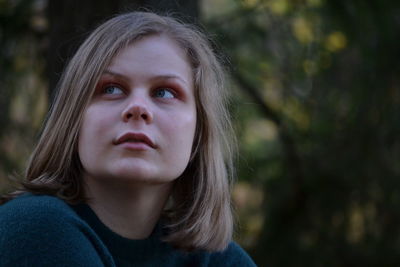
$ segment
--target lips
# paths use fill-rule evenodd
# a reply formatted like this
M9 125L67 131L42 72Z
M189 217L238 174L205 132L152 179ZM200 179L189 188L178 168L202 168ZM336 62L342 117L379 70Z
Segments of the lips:
M143 143L154 149L158 148L157 147L153 141L146 135L142 133L138 133L128 132L113 140L113 144L115 145L119 145L125 143Z

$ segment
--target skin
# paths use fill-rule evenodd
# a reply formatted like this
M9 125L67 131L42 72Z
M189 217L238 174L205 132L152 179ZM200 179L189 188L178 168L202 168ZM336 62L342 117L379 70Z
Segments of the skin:
M149 236L158 220L172 187L174 180L182 174L189 161L196 125L196 109L194 95L192 71L188 60L182 49L172 40L165 36L148 36L134 43L120 52L106 69L101 77L92 100L85 112L79 139L78 152L85 171L84 178L89 204L103 223L116 233L131 239L141 239ZM131 138L139 134L147 137L150 143L140 138ZM130 134L130 138L122 138Z

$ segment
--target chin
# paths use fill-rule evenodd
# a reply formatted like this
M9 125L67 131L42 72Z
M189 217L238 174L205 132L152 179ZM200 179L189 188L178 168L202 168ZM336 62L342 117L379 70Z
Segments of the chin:
M147 170L140 169L134 168L136 169L124 170L120 170L112 175L113 177L114 175L114 180L118 180L122 182L131 183L137 183L156 184L160 184L169 183L175 180L178 177L172 176L165 176L165 174L162 175L158 173L150 172Z

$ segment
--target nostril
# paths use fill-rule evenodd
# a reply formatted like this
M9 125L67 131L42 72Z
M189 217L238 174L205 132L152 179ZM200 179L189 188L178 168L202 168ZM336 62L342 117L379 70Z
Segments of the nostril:
M140 105L136 105L134 106L128 107L127 109L122 112L122 114L123 120L127 121L132 120L142 120L148 122L150 122L152 119L152 114L148 111L146 107L138 106Z

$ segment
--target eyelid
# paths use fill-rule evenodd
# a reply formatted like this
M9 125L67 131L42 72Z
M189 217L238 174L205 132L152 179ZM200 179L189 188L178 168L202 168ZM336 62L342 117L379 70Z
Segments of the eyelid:
M125 87L118 82L113 81L115 80L107 79L103 79L105 80L100 80L100 82L98 84L98 89L97 87L98 92L102 94L105 93L104 90L109 87L114 87L119 88L122 92L126 93Z
M173 88L167 87L158 87L152 92L152 96L155 97L157 97L158 99L157 93L162 90L166 91L167 92L173 96L171 97L160 97L158 98L165 99L177 99L179 95L178 94Z
M179 99L183 101L187 99L188 95L188 88L180 82L173 79L170 79L162 81L155 81L153 89L150 92L152 97L156 91L162 89L168 90L174 97L170 99ZM122 92L126 94L130 94L129 90L129 86L126 82L119 79L115 77L111 77L106 74L100 78L100 80L98 83L98 90L97 88L99 94L104 94L105 88L112 86L118 87Z
M123 86L117 85L119 84L114 83L102 82L104 83L99 83L96 89L94 97L98 99L108 100L112 100L119 99L125 96L126 95L126 91ZM118 88L121 92L115 93L108 93L107 94L106 89L110 87L114 87Z
M119 90L120 92L115 94L115 95L119 95L124 94L124 92L123 88L119 87L121 86L111 85L107 85L103 87L102 91L103 93L108 95L109 94L106 90L110 88L114 88Z
M172 81L168 82L162 83L158 86L155 86L155 87L154 91L162 89L165 89L172 93L176 99L182 99L182 100L186 98L187 91L182 84L175 82Z

